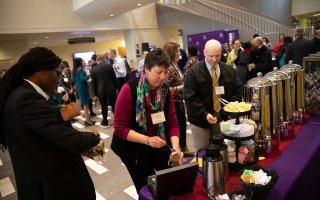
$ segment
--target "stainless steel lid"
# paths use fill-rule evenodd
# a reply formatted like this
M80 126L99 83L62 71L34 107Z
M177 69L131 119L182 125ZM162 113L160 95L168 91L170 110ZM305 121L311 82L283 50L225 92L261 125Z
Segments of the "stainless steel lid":
M279 71L277 67L274 67L273 71L268 73L264 75L264 77L269 79L273 81L281 80L285 80L290 78L290 75L284 71Z
M300 65L296 64L293 64L292 60L290 60L288 64L283 66L280 70L283 71L290 73L291 72L299 71L303 71L303 69Z
M258 77L250 79L251 80L248 80L245 86L245 87L252 88L256 88L269 87L274 85L272 81L266 78L262 77L262 73L260 71L257 75Z

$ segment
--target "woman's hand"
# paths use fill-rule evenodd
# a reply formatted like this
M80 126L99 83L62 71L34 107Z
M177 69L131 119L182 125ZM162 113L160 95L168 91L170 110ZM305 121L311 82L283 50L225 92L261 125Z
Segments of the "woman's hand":
M147 145L148 145L154 148L160 148L167 145L166 141L165 141L158 136L154 136L152 137L148 137L147 141Z
M69 99L69 96L67 92L65 95L64 94L62 98L66 103Z

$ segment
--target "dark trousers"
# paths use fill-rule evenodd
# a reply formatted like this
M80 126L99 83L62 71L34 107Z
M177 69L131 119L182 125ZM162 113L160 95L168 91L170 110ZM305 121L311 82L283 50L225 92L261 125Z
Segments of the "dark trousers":
M101 107L101 112L103 117L102 122L108 124L108 119L107 121L108 113L108 106L109 104L112 108L112 112L114 113L116 99L116 95L106 95L108 96L99 97L99 99Z
M132 179L136 188L138 194L139 194L142 187L146 185L147 185L147 177L155 174L155 170L160 170L164 169L169 168L168 163L170 151L165 147L164 147L160 149L154 148L144 145L142 145L140 150L138 156L136 160L128 157L123 159L121 158L124 164L125 164Z
M93 109L92 100L93 99L89 99L89 108L90 114L94 113L92 109Z
M240 80L243 85L246 84L246 83L248 79L248 67L246 66L241 66L239 65L236 70L236 74L237 74Z
M175 102L174 104L175 106L176 114L178 122L179 130L180 134L179 143L180 147L184 148L185 146L186 148L186 121L185 110L184 103L182 102Z
M119 156L122 161L125 165L131 177L136 188L138 194L143 186L147 185L147 177L155 174L155 170L160 170L164 169L169 168L168 164L170 152L170 149L166 147L158 148L153 148L149 146L121 139L114 134L112 138L112 141L110 146L114 153Z
M118 92L120 92L121 89L123 85L124 85L126 81L126 77L120 77L122 78L118 78L116 79L117 83Z

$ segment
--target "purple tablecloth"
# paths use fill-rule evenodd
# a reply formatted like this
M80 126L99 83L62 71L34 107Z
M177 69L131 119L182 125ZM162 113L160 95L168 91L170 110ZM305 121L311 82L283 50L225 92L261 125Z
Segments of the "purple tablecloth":
M315 195L320 195L318 191L320 188L320 115L312 115L300 130L295 139L291 142L287 148L270 166L279 172L279 179L273 190L265 200L278 200L313 199L320 199L320 198ZM147 185L140 190L140 200L155 200Z
M270 166L277 170L280 176L278 181L274 188L266 200L284 200L291 199L289 200L302 199L320 199L319 195L320 183L320 115L313 115L300 130L300 132L287 148Z

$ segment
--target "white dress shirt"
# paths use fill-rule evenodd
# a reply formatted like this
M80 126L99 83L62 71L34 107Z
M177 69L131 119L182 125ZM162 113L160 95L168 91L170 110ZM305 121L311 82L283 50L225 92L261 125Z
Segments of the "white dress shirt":
M210 65L205 59L206 66L208 70L212 77L211 71L212 65ZM220 76L220 69L219 64L217 64L216 68L216 72L218 79Z
M139 62L137 68L137 72L140 73L143 71L144 64L145 60L145 58L142 58Z
M23 79L32 85L37 92L47 100L49 99L49 96L37 85L31 81L27 79Z
M119 56L118 56L114 59L114 63L113 66L116 76L116 78L121 78L126 76L126 68L124 60Z

